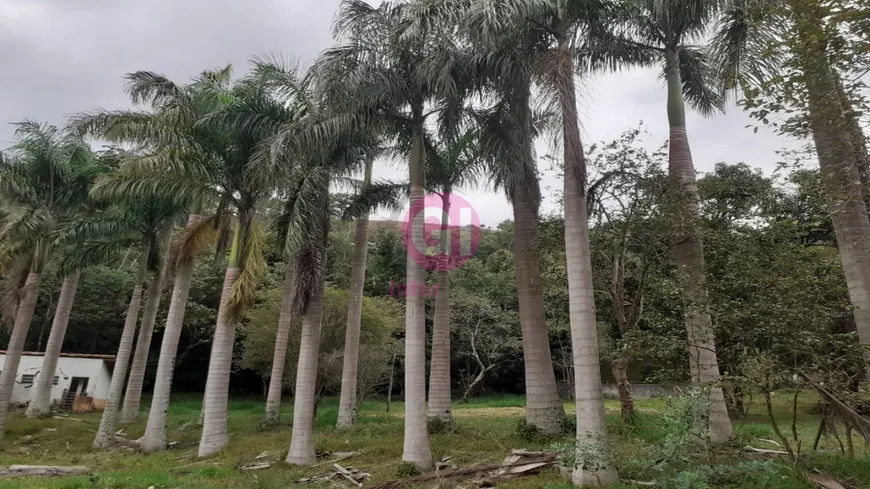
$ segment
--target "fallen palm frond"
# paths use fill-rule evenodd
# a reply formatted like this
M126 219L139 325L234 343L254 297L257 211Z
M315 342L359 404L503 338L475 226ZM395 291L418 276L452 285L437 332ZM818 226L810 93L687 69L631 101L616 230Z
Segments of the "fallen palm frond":
M496 464L476 466L439 471L439 472L400 479L384 482L370 487L370 489L398 489L404 487L417 487L422 484L445 479L464 478L474 476L486 476L482 483L491 486L498 482L502 482L516 477L535 474L546 468L554 467L556 463L556 454L547 452L527 452L514 450L503 462Z
M46 476L60 476L79 475L88 473L90 469L84 466L42 466L20 465L12 465L7 468L0 470L0 477L23 477Z

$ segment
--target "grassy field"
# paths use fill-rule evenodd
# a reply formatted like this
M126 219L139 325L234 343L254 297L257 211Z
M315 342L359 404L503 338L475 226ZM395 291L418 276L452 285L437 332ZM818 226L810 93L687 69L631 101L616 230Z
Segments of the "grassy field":
M201 396L175 396L170 413L170 440L180 442L171 450L146 456L128 450L96 451L90 447L100 418L97 412L68 419L29 420L16 412L10 420L6 439L0 445L0 465L21 464L85 465L93 469L93 476L0 480L0 489L93 489L126 488L184 489L225 488L268 489L323 486L295 484L299 478L329 472L329 464L311 467L291 467L279 462L267 470L243 473L237 468L240 463L250 461L263 452L270 452L269 459L281 461L289 445L292 400L284 400L284 424L268 430L259 427L264 405L261 399L233 399L228 413L232 440L223 454L204 460L195 458L199 430L194 423L199 417ZM456 428L450 432L433 434L430 439L435 459L450 455L457 466L501 461L512 448L541 449L561 440L537 440L519 435L517 427L523 417L523 397L491 397L455 405ZM344 462L374 475L368 484L396 478L403 444L402 405L394 403L391 412L386 414L383 402L366 402L362 407L357 428L344 432L333 429L337 413L337 399L325 399L319 407L317 417L317 449L325 452L357 450L363 453ZM747 444L771 449L757 438L775 438L760 405L745 419L734 423L739 435L733 445L709 452L698 446L696 458L682 461L687 471L700 466L716 467L709 487L752 489L770 488L787 489L813 488L800 469L792 469L787 462L761 455L746 455L740 449ZM656 453L673 449L664 441L666 400L637 401L640 413L635 427L621 426L616 402L607 401L608 417L614 448L614 461L624 479L643 480L659 479L661 487L699 487L692 484L679 486L680 480L665 482L655 466ZM862 445L854 459L832 452L828 444L823 444L829 449L806 457L803 466L830 475L849 488L870 488L870 459ZM499 484L503 489L568 488L555 470L540 475ZM819 423L811 413L812 399L803 397L797 427L803 446L809 448ZM138 438L144 429L144 412L141 422L126 428L128 438ZM784 408L788 401L784 396L778 414L789 432L791 421ZM474 487L458 480L440 484L439 488ZM566 402L566 410L571 417L575 406ZM175 431L187 422L189 426L181 434ZM720 467L741 467L730 471ZM635 487L623 484L619 488Z

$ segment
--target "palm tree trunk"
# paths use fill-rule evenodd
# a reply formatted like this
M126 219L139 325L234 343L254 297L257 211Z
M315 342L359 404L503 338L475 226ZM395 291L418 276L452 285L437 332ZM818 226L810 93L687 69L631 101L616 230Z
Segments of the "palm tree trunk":
M526 422L547 434L562 433L565 417L564 409L560 398L553 368L544 308L539 256L537 245L537 214L536 207L525 185L521 184L515 187L513 207L515 226L515 247L516 277L525 370L526 400Z
M586 200L586 163L578 126L572 56L564 41L560 47L561 55L556 82L562 113L564 165L565 244L569 297L569 315L572 345L575 384L577 456L572 479L576 486L601 486L614 484L619 480L616 470L608 460L607 439L604 405L601 390L600 370L592 268Z
M29 274L23 287L19 293L21 297L12 332L8 345L2 372L0 372L0 440L5 436L5 425L14 386L17 375L21 357L23 353L28 331L33 317L38 297L41 278L41 274L35 271L35 266Z
M46 348L42 366L38 376L35 389L26 413L28 417L38 417L50 415L51 409L51 391L59 357L74 301L80 276L80 271L76 270L65 278L61 287L55 314Z
M148 289L141 323L121 412L120 419L120 424L127 424L135 422L138 417L143 384L154 328L166 277L168 270L168 256L161 270L156 273Z
M870 154L868 154L867 139L864 133L859 120L859 115L855 108L853 103L842 84L841 78L837 72L832 69L832 76L840 102L841 102L847 129L851 139L855 162L862 184L863 199L870 214Z
M836 80L825 51L825 35L817 10L795 5L792 9L795 15L802 48L798 54L807 87L809 116L813 137L831 212L860 344L865 347L864 357L867 380L870 380L870 221L864 201L865 194L855 156L859 154L860 148L856 149L845 113L849 108L843 106L837 94Z
M521 133L517 142L524 157L515 162L519 167L511 170L516 175L510 176L509 182L515 227L514 237L516 281L523 350L526 396L526 423L548 434L561 433L564 427L565 415L558 389L552 362L544 307L537 234L538 215L540 196L533 153L532 122L530 103L531 94L530 81L526 81L523 92L517 95L515 103Z
M314 430L315 405L317 398L317 379L324 291L325 287L324 279L326 274L321 273L320 283L316 285L317 289L313 294L303 317L300 346L294 395L294 405L292 438L288 454L285 461L289 464L302 465L309 465L316 462L316 454L313 434Z
M337 428L350 429L356 421L358 404L357 393L359 349L363 295L367 262L368 240L368 216L362 216L357 220L354 239L354 249L350 281L350 296L348 304L348 317L345 335L340 400L337 422ZM367 157L363 187L370 185L373 163L373 158Z
M101 422L94 441L94 448L110 448L114 441L114 434L117 427L119 414L118 410L127 374L127 369L131 354L141 302L144 278L146 273L148 253L146 249L140 257L140 266L137 278L128 308L124 327L115 361L108 398L102 415Z
M686 129L684 104L679 66L679 53L668 50L666 74L668 92L667 109L670 129L669 172L674 201L674 254L680 270L681 285L686 302L685 318L688 340L690 370L692 383L709 388L710 396L709 428L711 441L717 443L727 441L733 433L722 389L717 384L720 378L712 319L707 307L706 274L703 244L698 226L699 215L698 191L694 166Z
M147 453L165 449L167 444L166 425L175 363L180 335L183 328L183 323L194 271L194 259L182 259L178 265L159 356L154 390L145 433L141 441L140 449ZM190 215L187 226L189 228L198 223L201 219L196 210Z
M229 317L227 303L231 291L241 273L240 261L244 222L240 219L236 229L225 277L212 346L202 411L203 427L198 453L198 457L205 457L220 452L228 442L227 423L227 409L229 384L236 325L235 320Z
M432 463L432 457L429 443L426 410L426 350L425 297L420 291L421 286L425 281L425 273L422 265L416 261L418 254L414 252L414 247L424 246L424 220L425 222L423 179L425 161L422 124L414 124L412 150L409 167L410 183L409 237L407 244L406 301L405 381L404 385L405 397L404 441L402 460L413 463L420 471L430 470ZM418 120L422 121L422 103L414 109Z
M451 189L445 188L442 197L442 216L441 245L436 282L435 297L435 307L432 338L432 349L430 370L428 416L446 422L452 421L451 400L451 377L450 373L451 361L450 342L451 338L450 317L450 283L448 271L449 259L451 252L451 233L449 227L450 195Z
M282 304L279 317L269 386L265 410L264 423L268 425L278 424L283 387L283 377L286 360L287 347L292 319L293 300L296 292L295 276L296 264L289 259L285 276Z
M390 367L389 379L388 384L386 404L386 412L389 413L390 412L392 396L395 373L395 366L397 353L397 349L395 345L392 345L392 353Z

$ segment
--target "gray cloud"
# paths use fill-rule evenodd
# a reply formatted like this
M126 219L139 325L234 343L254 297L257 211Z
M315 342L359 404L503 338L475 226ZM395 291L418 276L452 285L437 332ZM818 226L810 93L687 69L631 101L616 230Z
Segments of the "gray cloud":
M116 108L130 105L123 90L122 76L129 71L152 70L182 81L197 75L201 70L233 63L237 74L243 74L250 56L274 51L309 62L332 42L331 25L339 0L69 0L0 0L0 65L5 69L0 79L0 122L12 122L27 118L61 125L72 114L98 107ZM643 120L652 134L645 141L654 148L667 138L665 92L654 71L632 71L598 77L585 81L580 100L585 143L616 139L620 133ZM764 129L755 134L744 126L753 122L736 107L727 114L707 120L692 114L687 122L698 170L709 171L717 161L743 162L770 170L776 161L775 152L784 142ZM501 194L479 190L461 192L476 208L484 224L495 224L510 217L510 210ZM12 140L13 127L0 124L0 147ZM404 172L394 166L379 168L377 175L397 177ZM562 185L551 175L544 175L544 189L559 189ZM544 211L555 210L551 199Z

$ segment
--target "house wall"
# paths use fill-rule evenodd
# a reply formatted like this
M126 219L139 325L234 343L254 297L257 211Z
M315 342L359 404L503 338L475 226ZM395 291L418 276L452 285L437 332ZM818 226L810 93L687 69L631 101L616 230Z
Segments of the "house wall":
M60 357L55 375L59 378L57 385L53 385L51 392L52 402L60 402L64 392L69 388L73 377L85 377L89 378L85 394L95 398L95 404L97 399L103 400L107 397L111 376L111 372L108 366L108 362L102 359L88 358ZM21 404L29 402L34 391L38 374L42 367L44 357L40 355L22 355L18 373L13 389L11 402ZM26 380L33 376L32 384L26 384L21 381ZM0 366L5 360L5 354L0 354Z
M94 382L96 383L92 395L95 399L95 408L102 409L105 401L108 397L112 375L112 370L108 362L101 360L99 365L96 370L95 375L89 383Z

